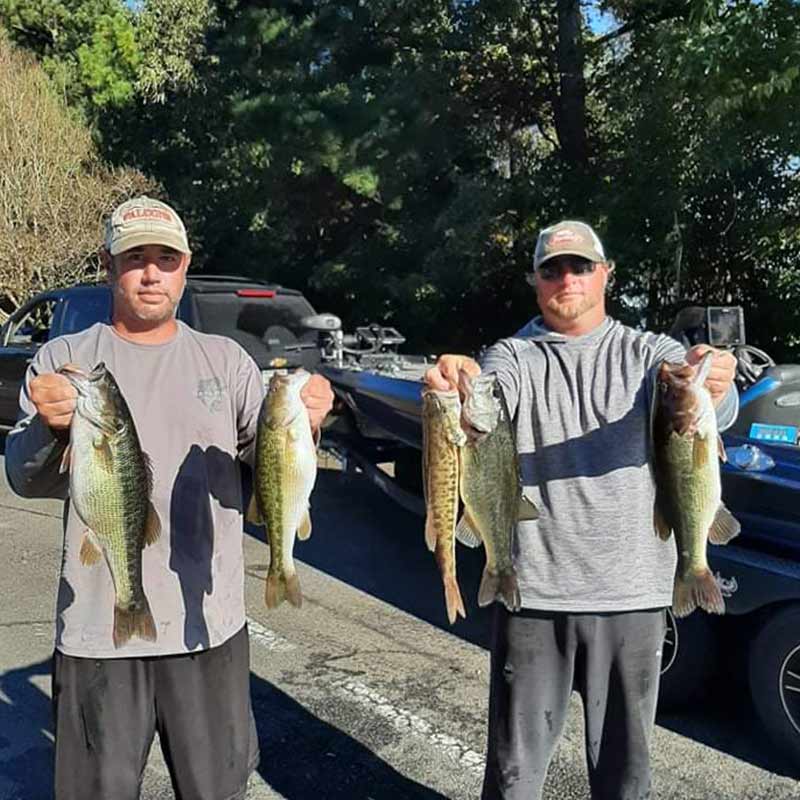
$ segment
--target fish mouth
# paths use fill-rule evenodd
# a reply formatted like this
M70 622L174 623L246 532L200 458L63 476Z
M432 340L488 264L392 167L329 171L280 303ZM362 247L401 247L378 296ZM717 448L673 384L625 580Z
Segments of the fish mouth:
M98 382L104 378L107 372L106 366L104 362L99 362L92 370L89 374L88 378L90 382Z
M299 368L292 372L287 374L274 374L270 380L270 388L275 387L291 387L304 384L312 375L303 368Z
M79 394L86 396L89 384L95 384L102 380L106 373L105 363L101 362L88 372L74 364L67 364L58 368L56 372L67 378Z
M75 365L68 364L60 367L56 370L57 373L63 375L77 391L80 396L87 396L87 384L91 381L90 374Z
M462 370L459 377L459 387L465 397L462 409L462 427L471 440L480 440L493 431L497 423L498 413L494 391L495 383L495 376L490 373L486 374L482 373L476 376L470 376Z

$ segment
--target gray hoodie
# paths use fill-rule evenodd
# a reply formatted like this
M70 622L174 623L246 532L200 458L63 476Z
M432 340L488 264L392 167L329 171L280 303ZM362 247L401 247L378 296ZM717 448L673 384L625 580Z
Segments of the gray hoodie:
M519 522L517 565L523 608L577 612L616 612L670 606L677 554L674 539L664 543L654 534L653 517L655 490L650 465L649 415L655 368L664 360L683 361L685 349L668 336L636 331L610 318L584 336L568 336L548 330L537 317L512 337L502 340L487 350L482 362L483 371L496 372L514 419L523 485L540 510L540 520ZM720 430L732 424L738 412L738 396L734 387L717 410Z

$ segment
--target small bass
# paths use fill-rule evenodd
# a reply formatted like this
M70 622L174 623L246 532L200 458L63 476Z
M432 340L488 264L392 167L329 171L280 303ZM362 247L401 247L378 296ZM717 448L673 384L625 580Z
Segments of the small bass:
M302 603L302 594L293 557L295 536L305 541L311 534L310 499L317 475L316 449L306 408L299 396L311 374L300 369L288 375L273 375L259 414L257 429L255 469L253 494L247 516L249 522L266 526L270 547L270 561L266 583L265 601L268 608L275 608L285 600L299 608Z
M423 484L426 512L425 537L428 548L433 551L442 576L448 618L451 624L455 622L457 615L466 616L462 598L456 575L455 530L459 504L459 447L467 440L460 424L461 406L458 391L437 391L429 389L423 392L422 424L423 442Z

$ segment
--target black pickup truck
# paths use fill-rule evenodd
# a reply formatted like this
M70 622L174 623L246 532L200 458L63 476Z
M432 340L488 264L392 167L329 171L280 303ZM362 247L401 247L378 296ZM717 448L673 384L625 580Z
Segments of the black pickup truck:
M188 277L187 285L177 312L179 318L195 329L232 338L245 348L267 377L272 370L302 366L313 370L321 360L316 342L317 334L301 322L316 312L300 291L234 276L197 275ZM35 296L12 315L0 329L0 429L7 429L13 426L17 417L19 391L27 366L40 346L52 338L86 329L96 322L110 320L112 298L109 286L104 284L87 284L44 292Z

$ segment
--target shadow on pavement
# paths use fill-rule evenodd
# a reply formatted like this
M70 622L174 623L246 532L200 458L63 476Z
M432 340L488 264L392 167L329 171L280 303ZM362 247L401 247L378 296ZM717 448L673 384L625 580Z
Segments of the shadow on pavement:
M477 595L485 560L483 548L473 550L457 543L457 575L467 615L451 626L447 620L442 582L433 554L427 549L424 539L424 520L394 503L361 475L320 469L311 502L312 534L308 540L295 542L294 554L297 559L420 619L481 647L488 648L491 609L477 607ZM260 540L264 539L264 530L247 525L246 532Z
M737 702L731 703L731 697L710 696L696 707L680 712L660 713L657 718L657 724L678 734L778 775L800 780L800 765L795 764L772 744L763 730L748 698L743 700L737 695Z
M391 605L483 648L489 649L490 610L476 607L476 598L485 559L483 549L472 550L457 544L458 578L468 617L451 625L447 623L441 579L433 556L424 545L424 520L398 506L360 474L353 475L331 470L320 470L312 502L313 533L309 541L296 541L295 554L298 559ZM684 736L774 773L800 779L800 769L781 754L765 736L748 699L742 702L743 691L723 688L683 713L659 714L658 724ZM263 540L263 532L250 528L247 532Z
M405 777L352 737L323 721L283 692L251 672L251 691L261 750L260 774L269 785L289 800L307 800L323 797L333 800L366 800L373 797L382 800L446 800L444 796ZM0 796L5 800L29 800L53 796L53 748L49 734L52 729L50 698L31 681L36 676L50 676L52 662L49 658L40 662L8 671L0 675Z
M0 673L0 796L5 800L27 800L52 796L53 766L53 748L49 734L52 730L51 703L49 697L33 683L32 678L46 675L49 681L52 660L48 658L43 661Z
M398 772L368 748L341 730L321 720L282 691L251 673L251 691L261 753L258 771L267 784L289 800L315 800L320 797L329 800L446 800L445 796L410 779ZM386 735L394 738L397 734L389 727Z

